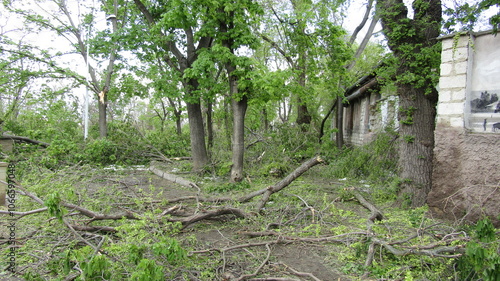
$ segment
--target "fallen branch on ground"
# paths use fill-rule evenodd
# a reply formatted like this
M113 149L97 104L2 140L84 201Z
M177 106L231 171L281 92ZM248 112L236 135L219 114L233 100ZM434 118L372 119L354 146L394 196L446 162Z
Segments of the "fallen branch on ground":
M152 165L149 169L149 170L158 176L169 181L173 182L186 187L197 187L197 185L193 182L187 180L181 177L171 174L165 172L153 166Z
M244 218L248 216L242 211L242 210L234 208L223 208L212 211L207 211L195 214L191 216L184 218L170 218L169 221L172 222L179 222L183 225L183 229L190 225L201 220L212 219L212 218L224 215L235 215L233 216L240 218Z
M51 145L48 143L35 140L25 137L20 136L16 136L4 134L0 136L0 139L8 139L21 141L37 145L39 145L46 148L47 147Z
M276 185L268 187L264 193L260 202L257 208L258 211L261 211L265 206L268 201L270 196L274 193L278 192L287 186L297 178L314 166L318 164L323 163L323 161L320 156L316 156L305 162L286 177L276 184Z

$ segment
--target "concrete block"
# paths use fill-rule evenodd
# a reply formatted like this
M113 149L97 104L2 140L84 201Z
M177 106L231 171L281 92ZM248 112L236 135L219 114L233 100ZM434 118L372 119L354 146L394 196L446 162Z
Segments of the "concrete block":
M464 120L463 117L450 117L449 119L449 123L451 127L462 128L465 126Z
M447 50L442 52L441 59L442 63L451 62L455 62L453 63L466 61L468 57L468 48L461 47L463 48L456 48Z
M452 101L452 91L450 90L441 90L439 93L439 103L448 102Z
M454 89L451 94L451 100L457 102L464 102L466 99L466 89L464 88L460 88L458 89Z
M440 76L450 76L452 73L454 64L448 62L446 63L442 63L440 66Z
M454 74L458 75L462 74L466 74L468 69L468 61L463 61L461 62L457 62L455 63L453 68L454 72Z
M445 89L461 88L465 88L466 86L467 79L465 74L461 74L463 75L450 76L440 77L439 84L440 89L444 90Z
M449 126L450 126L450 118L448 116L444 116L440 115L436 118L436 125Z
M454 37L443 39L442 42L442 50L454 49L455 48L468 47L469 43L469 36L467 35L462 35L456 42Z
M464 111L464 103L439 103L437 107L437 114L440 115L462 115Z

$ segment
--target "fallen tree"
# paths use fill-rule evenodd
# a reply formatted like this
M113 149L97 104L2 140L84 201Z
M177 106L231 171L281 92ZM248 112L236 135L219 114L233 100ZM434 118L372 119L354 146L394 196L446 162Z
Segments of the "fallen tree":
M49 146L50 146L50 144L45 142L40 141L31 139L27 137L17 136L4 134L0 136L0 139L7 139L20 141L24 142L41 146L45 148Z

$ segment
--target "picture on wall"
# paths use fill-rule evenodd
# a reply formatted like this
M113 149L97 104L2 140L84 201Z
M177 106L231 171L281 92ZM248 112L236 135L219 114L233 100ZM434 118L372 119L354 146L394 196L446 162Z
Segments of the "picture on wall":
M487 35L485 36L476 36L473 51L474 53L472 63L471 83L467 95L467 99L469 111L468 118L468 128L475 132L494 133L500 133L500 80L497 78L500 77L500 37L496 36Z
M479 91L471 92L470 99L470 106L471 116L470 123L475 131L492 132L500 132L500 90L491 92L487 91Z

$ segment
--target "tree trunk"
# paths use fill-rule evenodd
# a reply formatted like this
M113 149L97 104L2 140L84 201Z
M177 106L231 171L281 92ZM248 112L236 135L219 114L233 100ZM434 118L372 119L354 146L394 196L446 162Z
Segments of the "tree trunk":
M98 104L99 118L98 122L99 126L99 134L100 138L106 138L107 136L107 107L107 97L106 90L103 90L98 98Z
M193 161L193 171L197 172L201 172L205 167L208 163L208 156L206 147L205 142L205 133L203 121L203 116L201 108L201 103L200 98L196 98L192 96L191 92L187 93L189 102L186 102L190 132L191 150ZM184 87L190 91L198 88L198 84L196 80L189 80L187 87Z
M395 78L400 99L399 118L400 126L399 175L403 180L398 199L399 204L415 207L425 205L427 195L431 188L432 164L436 108L438 93L434 86L438 83L440 59L440 45L437 39L440 33L442 17L441 0L414 0L412 4L414 17L410 19L407 7L402 0L377 0L377 11L381 17L384 33L387 38L389 46L397 60L397 70Z
M307 106L306 102L302 99L301 95L304 95L306 90L306 50L303 48L299 48L303 50L300 50L299 57L297 66L297 70L299 70L299 74L298 81L301 90L297 97L297 121L296 121L298 125L310 125L312 119ZM301 30L301 34L305 34L305 30ZM303 127L303 130L306 130L306 127Z
M263 125L265 134L266 133L268 133L269 129L269 123L268 116L267 112L266 105L264 105L262 110L261 113L261 121Z
M213 108L213 104L211 100L207 100L207 110L206 114L207 132L207 143L209 152L209 154L213 147L214 136L213 121L212 114Z
M243 96L240 100L232 99L233 119L233 133L232 156L231 182L241 182L244 178L243 174L244 152L245 149L244 144L244 124L245 116L248 105L248 101L246 96Z
M297 121L296 121L298 125L309 125L311 122L311 116L308 110L308 108L306 104L302 99L301 97L297 97L297 101L298 105L297 110Z
M343 124L343 103L343 96L338 96L336 104L337 104L336 129L337 127L336 138L337 149L342 149L344 145Z
M179 109L177 109L181 107L180 106L178 107L173 99L169 97L167 97L168 100L173 112L176 125L176 134L179 136L181 136L182 132L182 111ZM164 113L165 111L165 106L162 100L160 98L162 105ZM163 123L162 125L162 131L163 129ZM166 116L166 114L163 115Z
M399 114L400 126L399 131L400 135L399 142L399 175L403 180L399 195L400 202L404 204L411 200L411 206L416 207L426 204L426 198L431 188L432 165L434 141L434 122L436 114L435 103L426 97L423 90L415 89L410 85L402 85L399 87L400 107ZM407 121L411 118L412 122Z

